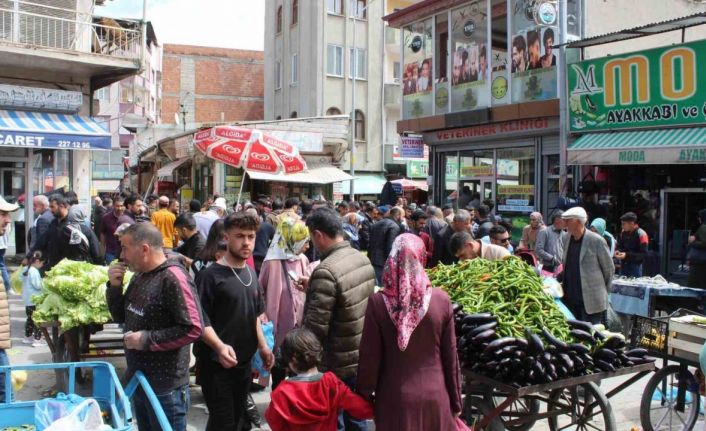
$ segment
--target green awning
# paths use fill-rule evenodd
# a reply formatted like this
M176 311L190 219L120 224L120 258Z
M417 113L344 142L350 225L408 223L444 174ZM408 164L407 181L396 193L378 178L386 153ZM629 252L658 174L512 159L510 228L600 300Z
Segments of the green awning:
M706 162L706 127L697 127L693 128L682 128L625 132L595 133L585 134L569 145L568 152L568 163L572 165L609 165L654 164L700 163Z

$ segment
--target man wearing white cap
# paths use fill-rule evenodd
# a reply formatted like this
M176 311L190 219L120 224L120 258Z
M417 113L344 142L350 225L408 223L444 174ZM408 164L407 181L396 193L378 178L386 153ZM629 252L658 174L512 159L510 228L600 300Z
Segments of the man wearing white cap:
M608 302L608 292L615 268L606 243L602 237L586 229L586 224L588 217L586 211L580 207L574 207L563 213L561 217L565 221L569 235L563 237L564 286L565 293L563 301L577 319L590 322L596 324L605 322Z
M225 198L219 197L210 206L208 211L193 214L196 221L197 230L207 237L211 227L216 220L222 218L226 215L227 207Z
M1 284L4 282L0 278L0 366L10 365L6 352L11 346L10 335L10 320L9 305L5 286ZM0 195L0 236L4 235L9 228L11 221L10 213L16 211L19 207L15 204L10 204ZM5 389L4 384L0 384L0 403L5 402ZM5 378L4 373L0 373L0 381L4 382Z

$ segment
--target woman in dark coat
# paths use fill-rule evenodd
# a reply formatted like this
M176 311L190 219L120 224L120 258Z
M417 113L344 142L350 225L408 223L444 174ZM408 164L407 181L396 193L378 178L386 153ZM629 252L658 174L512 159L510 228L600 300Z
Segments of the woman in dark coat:
M699 220L701 224L695 233L690 239L689 246L689 250L687 257L689 264L688 287L706 289L706 209L699 210Z
M459 362L456 351L456 341L452 308L446 292L432 287L424 270L426 257L423 241L413 234L403 234L396 238L386 263L383 279L383 290L371 296L368 303L360 349L357 390L360 394L374 401L376 430L426 431L430 430L447 431L456 430L456 418L462 410Z

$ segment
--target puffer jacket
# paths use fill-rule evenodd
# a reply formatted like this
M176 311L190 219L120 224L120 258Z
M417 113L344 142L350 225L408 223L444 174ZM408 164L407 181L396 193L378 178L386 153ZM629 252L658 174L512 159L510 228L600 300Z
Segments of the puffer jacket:
M359 349L368 299L373 292L375 281L374 271L367 257L351 247L348 242L344 241L329 248L322 256L321 262L313 272L310 279L304 313L303 325L317 335L324 347L324 367L343 379L354 376L358 368Z
M0 281L0 349L11 349L10 330L10 320L9 303L4 284L1 278Z

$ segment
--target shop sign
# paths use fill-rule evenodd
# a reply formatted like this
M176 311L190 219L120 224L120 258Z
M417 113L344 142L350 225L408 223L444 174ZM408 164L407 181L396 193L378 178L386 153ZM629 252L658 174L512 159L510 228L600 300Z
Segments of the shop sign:
M570 112L570 127L572 132L586 132L604 130L701 124L706 122L706 92L702 91L706 84L706 39L684 44L589 60L569 65L567 69Z
M435 141L440 143L457 140L498 136L506 134L516 133L530 131L539 131L549 129L552 125L548 118L543 118L516 120L505 122L488 124L463 128L439 131L433 134Z
M429 174L429 165L428 161L407 161L407 176L411 178L426 178Z
M534 185L498 185L498 195L530 195L528 196L534 195Z
M493 175L493 165L483 165L481 166L467 166L461 167L461 177L487 177Z
M533 206L524 206L504 205L498 205L498 210L500 211L517 212L522 212L526 213L535 211Z
M0 84L0 108L17 109L28 109L70 113L78 113L83 105L83 96L81 92L20 86L15 86Z
M405 159L424 159L424 142L422 137L404 137L400 137L400 145L399 150L400 154L400 158Z
M653 148L649 149L645 149L590 151L569 151L568 158L568 163L579 165L594 164L598 165L663 164L694 163L702 163L706 162L706 148L682 149L672 149L666 148L660 149Z

